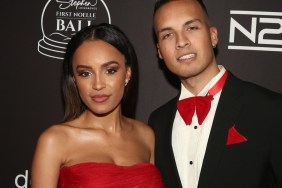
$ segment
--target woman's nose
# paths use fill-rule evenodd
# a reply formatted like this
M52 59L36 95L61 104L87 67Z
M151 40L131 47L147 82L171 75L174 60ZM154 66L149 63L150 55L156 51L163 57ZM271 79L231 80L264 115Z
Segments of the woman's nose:
M93 79L92 88L96 90L100 90L104 88L105 86L105 82L103 78L99 76L98 76L94 78Z

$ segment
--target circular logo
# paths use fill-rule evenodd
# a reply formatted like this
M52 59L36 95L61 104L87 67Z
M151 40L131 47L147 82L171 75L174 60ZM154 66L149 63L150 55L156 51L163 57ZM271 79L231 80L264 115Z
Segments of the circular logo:
M84 27L90 25L101 23L111 23L110 13L107 6L103 0L78 0L80 1L72 0L49 0L46 4L43 10L41 17L41 27L43 38L38 41L38 52L45 56L58 59L63 59L66 48L66 46L73 35Z

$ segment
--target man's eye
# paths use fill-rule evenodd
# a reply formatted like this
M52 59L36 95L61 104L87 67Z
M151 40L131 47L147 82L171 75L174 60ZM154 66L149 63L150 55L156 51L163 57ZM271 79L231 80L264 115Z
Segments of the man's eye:
M196 30L200 29L196 26L191 26L186 29L190 31Z
M170 38L172 35L172 33L169 33L165 34L160 38L164 39L162 40Z

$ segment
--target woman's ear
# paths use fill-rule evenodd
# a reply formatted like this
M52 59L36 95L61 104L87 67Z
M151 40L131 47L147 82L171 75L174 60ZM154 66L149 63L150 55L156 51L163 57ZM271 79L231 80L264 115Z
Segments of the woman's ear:
M131 67L127 67L126 73L126 77L125 81L126 85L129 81L131 77L132 73Z

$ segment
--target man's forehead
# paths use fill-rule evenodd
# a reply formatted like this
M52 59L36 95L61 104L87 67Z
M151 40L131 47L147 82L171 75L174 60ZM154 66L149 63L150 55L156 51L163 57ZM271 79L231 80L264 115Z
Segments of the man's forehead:
M208 20L206 20L206 16L204 12L201 8L199 4L194 0L180 0L176 1L172 1L164 5L157 11L154 17L154 23L155 29L159 29L163 27L171 27L174 25L183 26L187 24L187 22L191 23L194 22L198 22L203 23ZM189 2L194 2L192 3L187 3Z

